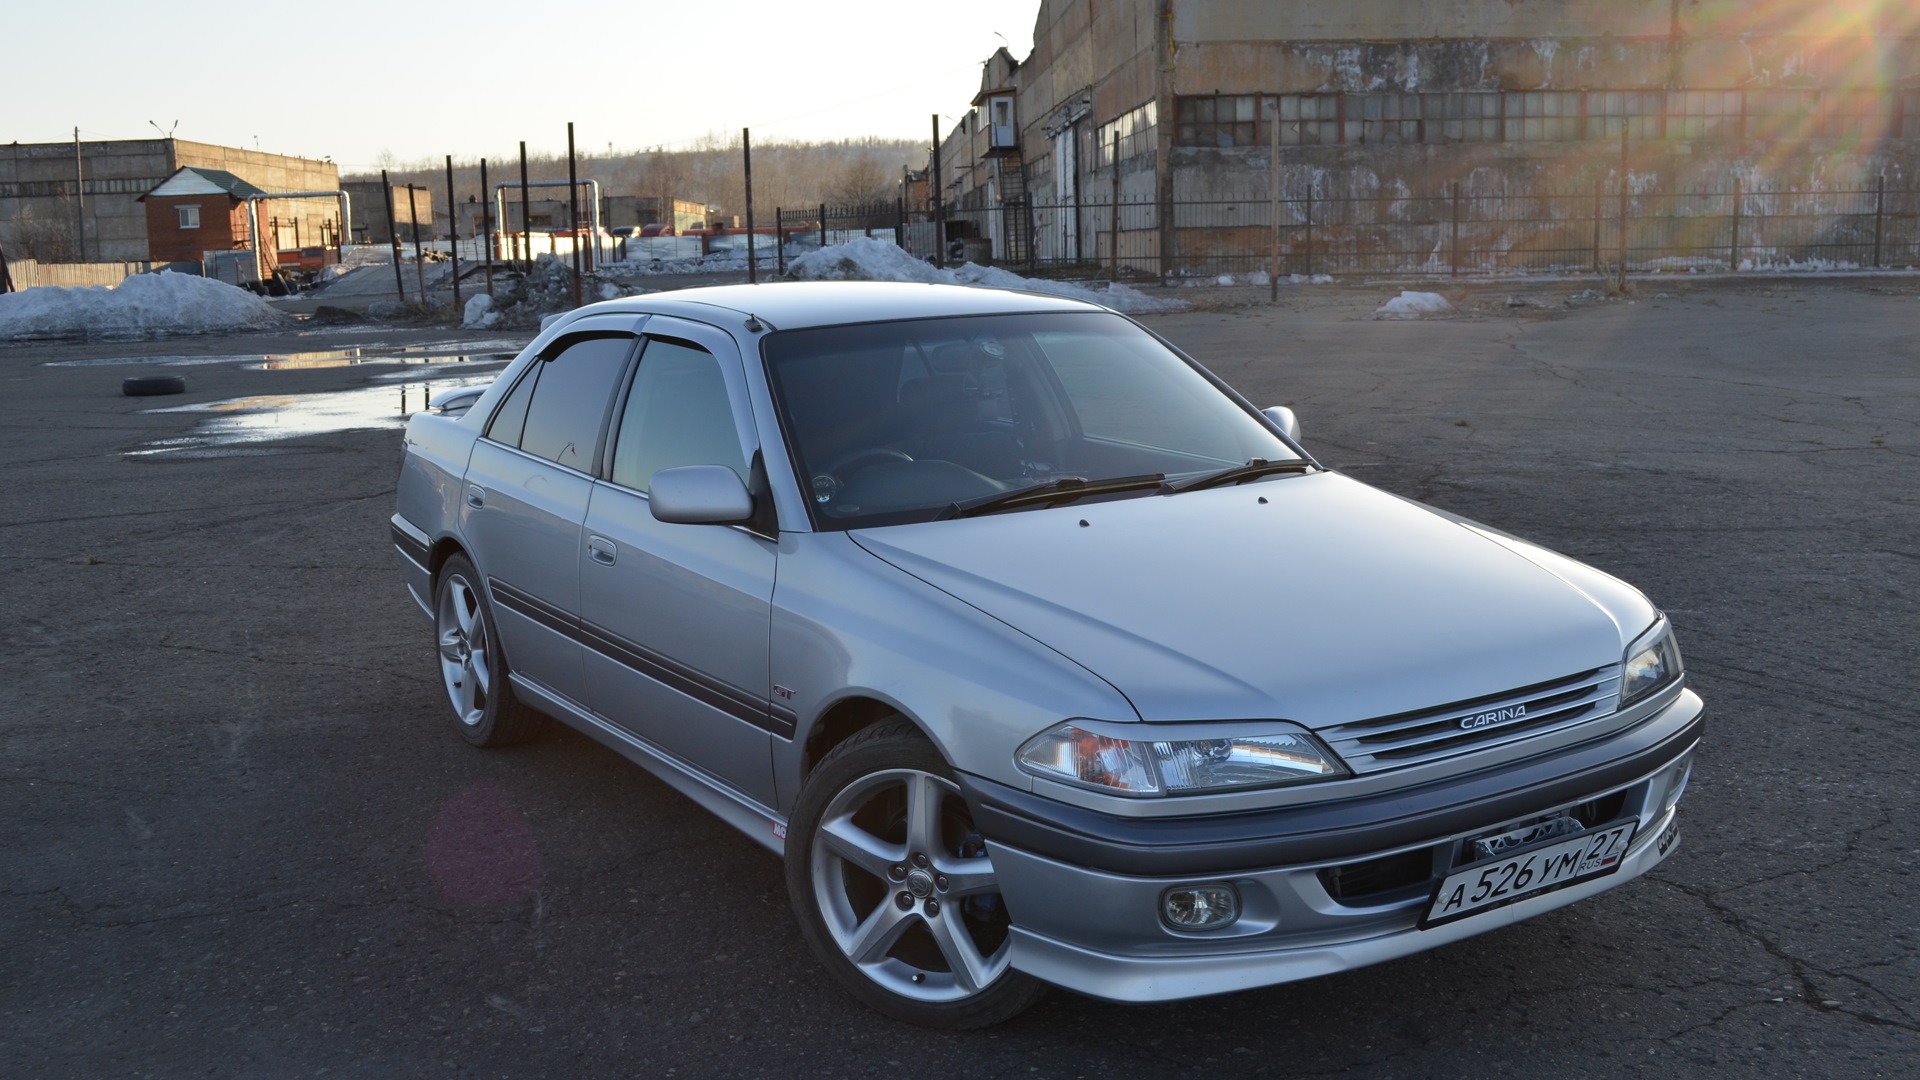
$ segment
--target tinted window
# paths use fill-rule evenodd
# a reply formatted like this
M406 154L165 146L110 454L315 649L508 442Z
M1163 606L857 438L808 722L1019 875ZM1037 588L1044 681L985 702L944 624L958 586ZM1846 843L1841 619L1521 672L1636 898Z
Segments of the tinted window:
M504 444L517 447L520 443L528 407L534 388L544 364L534 362L526 371L493 418L487 433L488 437Z
M580 471L592 472L600 428L633 341L627 337L581 339L545 363L527 411L521 449Z
M631 388L615 446L612 479L617 483L645 492L655 471L696 464L716 464L731 467L746 483L747 470L734 425L723 377L714 357L702 349L674 342L649 339Z

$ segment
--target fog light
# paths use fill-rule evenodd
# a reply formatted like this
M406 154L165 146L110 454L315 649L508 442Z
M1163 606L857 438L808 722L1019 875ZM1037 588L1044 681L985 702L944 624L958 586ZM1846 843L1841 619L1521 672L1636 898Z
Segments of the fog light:
M1237 894L1231 885L1219 883L1178 887L1167 891L1162 898L1162 917L1169 927L1184 931L1205 931L1219 929L1232 924L1239 917L1239 904Z
M1665 770L1664 777L1667 789L1661 801L1662 813L1676 804L1687 787L1691 772L1692 750Z

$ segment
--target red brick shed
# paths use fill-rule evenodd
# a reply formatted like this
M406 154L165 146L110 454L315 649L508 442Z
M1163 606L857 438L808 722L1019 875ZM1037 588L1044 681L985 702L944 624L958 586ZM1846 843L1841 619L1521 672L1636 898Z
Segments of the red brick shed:
M245 198L266 192L228 172L211 168L183 167L138 199L145 204L150 261L157 262L202 262L204 252L247 248L251 244Z

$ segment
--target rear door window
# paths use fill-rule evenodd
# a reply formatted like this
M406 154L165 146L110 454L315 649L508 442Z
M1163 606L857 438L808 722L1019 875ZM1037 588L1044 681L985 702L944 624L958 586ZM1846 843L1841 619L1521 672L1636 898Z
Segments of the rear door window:
M543 362L526 411L524 426L518 445L524 451L583 472L592 473L597 459L600 432L635 339L628 335L581 338Z

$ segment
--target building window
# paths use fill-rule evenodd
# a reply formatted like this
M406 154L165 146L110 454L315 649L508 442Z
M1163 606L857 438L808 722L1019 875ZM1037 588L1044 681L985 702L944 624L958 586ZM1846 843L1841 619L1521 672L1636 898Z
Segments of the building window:
M200 207L196 205L182 205L177 207L180 230L201 228L200 215Z
M1119 142L1118 160L1125 161L1155 150L1154 130L1157 118L1157 103L1149 102L1124 114L1115 120L1099 128L1094 167L1102 168L1112 164L1116 135Z
M1224 147L1258 145L1258 130L1255 94L1233 96L1181 98L1178 108L1177 134L1180 145L1187 146Z
M1419 94L1348 94L1345 101L1343 141L1350 144L1395 144L1419 142L1422 113Z
M1428 143L1449 143L1499 140L1501 136L1501 94L1494 92L1424 94L1425 136Z
M1527 91L1507 93L1505 105L1505 140L1510 141L1566 141L1579 139L1581 135L1581 96L1578 92Z
M1595 91L1587 94L1587 137L1617 139L1624 129L1630 140L1662 139L1665 113L1664 91Z
M1279 142L1283 145L1309 145L1338 144L1341 140L1340 116L1341 97L1333 95L1287 95L1278 98Z
M1686 140L1726 138L1739 138L1741 134L1741 120L1744 110L1742 91L1710 91L1688 90L1668 92L1667 97L1666 133L1668 138Z

